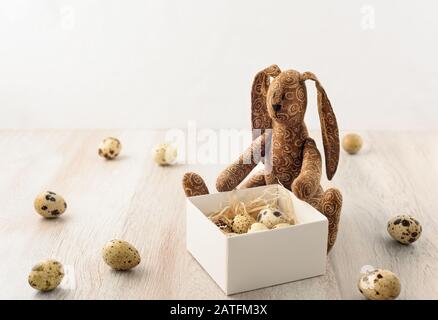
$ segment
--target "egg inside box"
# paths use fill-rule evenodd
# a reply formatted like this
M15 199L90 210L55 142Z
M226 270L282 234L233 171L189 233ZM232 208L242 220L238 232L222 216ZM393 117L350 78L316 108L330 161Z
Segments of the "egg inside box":
M227 295L321 275L325 273L328 229L328 221L324 216L311 206L295 197L292 192L279 185L273 185L260 187L205 195L187 198L187 220L186 225L187 249L211 277ZM293 212L295 224L288 227L272 230L228 236L221 231L208 217L214 212L218 212L231 201L249 202L253 199L267 197L267 201L272 200L272 195L278 199L278 210L286 212Z

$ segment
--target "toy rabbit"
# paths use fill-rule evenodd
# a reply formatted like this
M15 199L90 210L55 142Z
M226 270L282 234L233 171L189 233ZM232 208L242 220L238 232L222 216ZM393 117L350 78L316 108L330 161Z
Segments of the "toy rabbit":
M279 183L293 192L300 199L307 202L327 217L329 224L328 251L332 248L336 239L342 204L342 196L338 189L331 188L324 191L320 185L322 166L321 156L313 139L309 137L304 121L307 102L307 95L305 81L310 80L314 81L317 89L319 113L325 157L327 179L331 180L337 169L339 158L339 136L337 122L329 100L325 91L314 74L309 72L301 74L293 70L281 71L278 66L273 65L258 73L254 80L251 93L253 141L250 147L232 164L223 171L217 179L216 187L219 192L232 190L236 188L247 188ZM183 186L186 196L195 196L209 193L207 186L199 175L190 172L185 174L183 180ZM253 174L242 185L243 181L261 161L265 164L264 169Z

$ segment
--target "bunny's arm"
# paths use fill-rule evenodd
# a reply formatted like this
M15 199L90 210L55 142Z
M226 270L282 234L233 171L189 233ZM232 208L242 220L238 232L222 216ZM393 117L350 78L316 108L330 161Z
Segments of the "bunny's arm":
M266 133L264 133L255 140L254 140L249 148L232 164L225 169L218 177L216 183L216 187L219 192L229 191L235 189L248 175L261 160L265 155L265 143Z
M297 178L293 181L292 186L292 191L299 199L306 200L310 199L318 190L320 186L321 175L322 169L322 164L320 152L319 152L313 139L307 138L304 144L303 151L303 156L302 165L300 173Z

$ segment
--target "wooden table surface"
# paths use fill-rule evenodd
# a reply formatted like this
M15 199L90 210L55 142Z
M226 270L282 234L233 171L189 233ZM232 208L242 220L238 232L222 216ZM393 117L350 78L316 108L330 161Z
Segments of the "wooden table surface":
M342 150L338 173L330 184L342 190L345 200L337 244L328 256L327 275L226 297L185 248L185 198L181 186L181 177L188 170L201 173L211 187L222 165L178 165L163 168L155 165L151 158L151 151L154 145L163 140L164 132L145 130L40 130L26 131L2 130L0 134L0 197L1 201L0 220L0 298L39 299L320 299L363 299L356 287L361 267L365 265L387 268L398 274L402 284L400 299L438 298L438 196L437 188L438 172L438 133L362 133L366 147L358 156L348 156ZM38 293L27 284L27 276L34 263L47 258L55 258L65 264L67 275L61 287L49 293ZM142 257L141 265L129 272L111 271L102 261L101 250L106 242L115 238L127 240L136 246ZM386 222L391 216L402 213L413 214L423 225L423 236L411 246L403 246L390 239L386 231ZM69 205L66 213L57 220L46 220L34 213L33 202L36 195L43 190L52 190L64 196ZM97 156L97 145L105 136L114 136L122 140L122 155L116 161L105 161ZM320 142L320 134L314 136Z

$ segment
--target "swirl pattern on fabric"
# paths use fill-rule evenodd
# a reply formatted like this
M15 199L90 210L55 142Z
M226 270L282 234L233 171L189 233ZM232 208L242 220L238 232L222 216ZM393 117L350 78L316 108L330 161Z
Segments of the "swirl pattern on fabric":
M187 197L197 196L202 195L209 194L209 191L203 179L197 174L192 172L189 172L183 175L183 188L185 193Z

